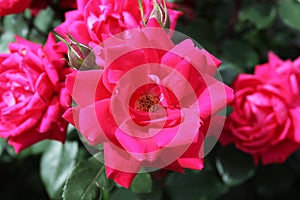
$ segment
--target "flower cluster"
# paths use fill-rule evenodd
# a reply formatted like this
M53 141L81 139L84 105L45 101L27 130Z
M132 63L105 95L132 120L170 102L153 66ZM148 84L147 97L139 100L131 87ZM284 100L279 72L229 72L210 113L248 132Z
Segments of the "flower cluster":
M240 74L232 85L233 90L215 78L221 62L190 38L175 31L178 19L182 14L178 8L187 14L187 20L197 17L191 7L197 5L195 1L182 2L181 6L161 0L47 0L43 1L31 0L0 1L0 16L23 12L29 9L23 17L31 26L35 26L35 18L39 11L49 6L60 11L61 19L65 13L65 21L57 23L55 16L52 25L48 27L56 32L57 38L52 33L48 33L36 26L36 32L49 37L44 45L38 44L16 36L16 41L9 44L9 53L0 53L0 137L5 138L17 153L41 140L50 139L65 142L69 122L77 129L86 148L104 154L103 162L107 177L127 188L139 172L165 169L183 173L185 169L201 170L204 166L204 156L215 143L210 146L204 144L206 137L215 136L218 140L225 121L225 128L219 141L224 145L234 143L238 149L252 155L255 163L269 164L283 162L300 147L300 59L284 61L271 52L268 63L256 66L254 74ZM218 114L231 102L233 111L226 120ZM27 38L35 37L35 33L28 31ZM218 29L224 27L217 24ZM71 106L73 98L75 106Z
M67 49L62 42L57 43L53 34L49 33L48 40L44 46L28 41L17 36L16 43L11 43L9 47L10 53L0 54L1 78L1 94L2 98L1 103L0 122L1 126L0 131L0 137L7 138L10 145L12 145L17 153L35 143L44 139L54 139L64 142L66 137L67 122L62 118L62 114L70 107L70 97L65 87L65 76L71 71L63 60L67 54ZM143 25L137 0L122 2L112 1L110 2L104 1L66 0L60 0L59 5L62 9L71 8L79 8L66 14L66 21L57 28L58 32L63 34L67 32L71 34L80 41L85 41L92 42L95 34L100 36L103 34L108 36L126 29L134 28ZM22 12L29 7L34 15L39 10L45 8L53 2L51 1L43 1L29 0L23 1L17 0L13 0L8 2L1 1L0 16ZM174 28L177 19L180 15L180 12L170 9L169 8L172 18L171 20ZM149 1L144 1L143 4L146 13L150 12L154 5ZM111 24L112 27L100 29L97 26L101 24ZM85 32L89 32L91 34L86 38ZM114 24L115 19L119 22ZM77 37L79 32L81 37ZM95 40L96 43L101 40Z
M300 83L300 57L293 62L289 60L284 61L277 57L274 53L269 52L269 63L256 66L254 75L246 74L240 74L235 81L232 87L235 91L235 99L232 105L234 111L230 115L227 121L226 129L220 141L225 144L234 142L237 148L252 155L256 164L260 161L264 164L277 163L281 163L285 161L289 155L300 147Z

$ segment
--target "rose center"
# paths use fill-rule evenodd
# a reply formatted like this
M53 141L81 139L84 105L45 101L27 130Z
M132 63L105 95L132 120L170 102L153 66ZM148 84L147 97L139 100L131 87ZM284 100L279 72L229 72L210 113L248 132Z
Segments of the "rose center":
M141 111L147 112L152 111L152 109L151 107L158 104L160 100L156 95L149 94L145 94L141 96L140 97L136 102L135 107L136 110Z

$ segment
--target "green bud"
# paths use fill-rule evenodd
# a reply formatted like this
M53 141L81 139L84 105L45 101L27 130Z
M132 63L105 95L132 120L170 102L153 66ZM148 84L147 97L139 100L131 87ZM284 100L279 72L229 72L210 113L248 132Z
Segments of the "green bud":
M57 34L55 35L63 42L67 45L68 51L67 56L68 54L68 59L67 61L69 66L75 69L80 70L86 70L97 69L99 68L96 63L96 57L91 48L83 44L78 42L71 36L68 37L68 41L67 41L61 36Z
M169 29L170 27L170 18L168 13L168 9L167 9L165 0L153 0L153 5L154 7L150 15L148 20L152 19L150 18L155 18L162 27L165 28Z

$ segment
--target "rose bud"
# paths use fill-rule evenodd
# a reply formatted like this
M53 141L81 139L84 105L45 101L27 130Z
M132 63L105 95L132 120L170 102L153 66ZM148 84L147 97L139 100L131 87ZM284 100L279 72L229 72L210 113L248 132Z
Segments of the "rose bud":
M71 67L78 70L88 70L95 69L99 68L96 63L96 59L92 49L89 47L81 43L77 42L74 38L70 36L68 37L69 41L69 42L64 39L64 38L57 34L55 35L63 42L67 45L68 49L68 59L67 61L70 67Z

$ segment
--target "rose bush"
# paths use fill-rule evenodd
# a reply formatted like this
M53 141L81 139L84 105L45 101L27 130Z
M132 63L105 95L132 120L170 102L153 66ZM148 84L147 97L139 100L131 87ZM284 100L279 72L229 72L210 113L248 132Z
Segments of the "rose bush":
M144 27L142 19L154 27L168 27L167 18L163 3L155 7L152 2L164 2L160 0L89 0L78 0L82 8L65 14L71 8L78 9L75 0L0 0L0 76L0 135L6 138L0 138L0 199L57 199L72 200L76 199L131 200L143 199L172 200L193 199L221 200L232 199L299 199L300 149L296 150L298 145L299 81L299 59L293 61L283 61L270 53L270 62L256 68L255 75L241 75L234 85L238 95L234 107L234 113L230 117L221 142L233 144L221 147L211 135L219 132L225 119L214 114L224 103L217 95L224 93L223 86L211 78L217 64L202 48L195 50L191 40L182 41L184 37L173 38L174 43L165 44L165 36L158 31L147 46L143 41L150 37L118 38L115 34L128 29ZM167 0L177 4L168 4L172 25L177 22L176 29L199 43L224 62L218 69L225 83L230 85L239 73L254 73L254 66L267 60L267 52L272 50L284 60L299 58L300 1L290 0L263 1L259 0L244 1L195 0ZM61 57L67 49L53 41L47 50L40 45L45 44L48 34L57 26L66 28L59 31L65 43L69 43L68 60L76 70L77 66L81 69L68 77L68 87L78 105L66 113L65 117L80 130L81 135L69 124L66 142L46 141L31 146L34 142L51 136L59 140L58 132L62 117L55 117L57 108L62 115L67 106L52 106L51 101L60 95L51 78L59 76L59 83L63 87L65 68L56 67L62 65ZM8 44L15 41L15 34L19 35L17 42L21 50L17 50L16 43L9 46L13 52L8 49ZM130 183L130 188L126 189L107 179L106 175L127 187ZM145 16L140 15L138 2L143 2ZM174 14L171 10L179 10L184 15L177 21L178 11ZM58 61L47 65L45 61L53 58ZM42 44L32 46L33 42L24 41L19 37ZM9 144L13 144L20 153L16 154ZM149 21L149 14L160 22ZM94 54L85 58L94 46ZM184 171L185 175L167 170ZM176 36L176 31L166 31L171 35ZM205 67L207 57L211 67ZM87 43L77 44L78 38ZM280 163L286 159L285 163L265 165L259 164ZM53 74L47 66L53 66ZM17 148L14 139L20 142ZM98 66L94 63L96 55ZM203 152L203 140L206 147ZM66 137L64 131L60 136Z
M99 44L105 39L113 35L121 32L125 30L144 26L143 25L141 13L139 9L138 0L115 1L113 0L106 1L102 0L77 0L78 8L77 10L70 11L65 14L65 21L54 30L65 36L70 35L80 42L91 46ZM171 29L175 29L177 19L181 16L180 12L172 9L168 9L170 17L170 22ZM152 0L143 0L143 7L145 14L145 18L148 18L153 8Z
M65 54L66 49L62 43L56 43L54 35L50 34L44 48L39 44L34 43L16 36L16 43L11 43L9 46L10 53L4 54L0 54L0 71L1 83L0 92L1 96L0 105L0 137L7 138L9 144L13 146L16 152L19 152L25 148L35 143L44 139L52 139L64 142L66 137L67 122L61 116L66 109L70 106L70 98L66 90L64 82L66 74L70 72L66 66L66 62L62 60Z
M162 168L182 172L184 168L195 169L199 170L203 168L204 147L203 146L204 138L218 126L222 126L215 114L226 106L234 97L231 89L213 77L221 62L203 49L196 48L191 40L186 40L176 45L172 42L166 32L160 28L142 28L124 32L104 41L101 45L94 49L97 56L102 56L104 67L100 66L98 70L78 71L68 75L66 85L68 89L78 106L71 108L63 116L78 129L89 143L94 146L104 142L104 162L106 169L106 175L124 187L128 187L138 172L144 167L154 170Z
M262 164L281 163L285 161L287 157L300 147L300 97L300 57L293 62L289 60L283 61L270 51L268 63L256 66L254 75L244 74L239 75L232 86L235 91L235 99L232 105L233 109L233 113L228 118L226 131L221 138L221 142L225 144L234 142L237 148L252 155L256 163L262 160Z

